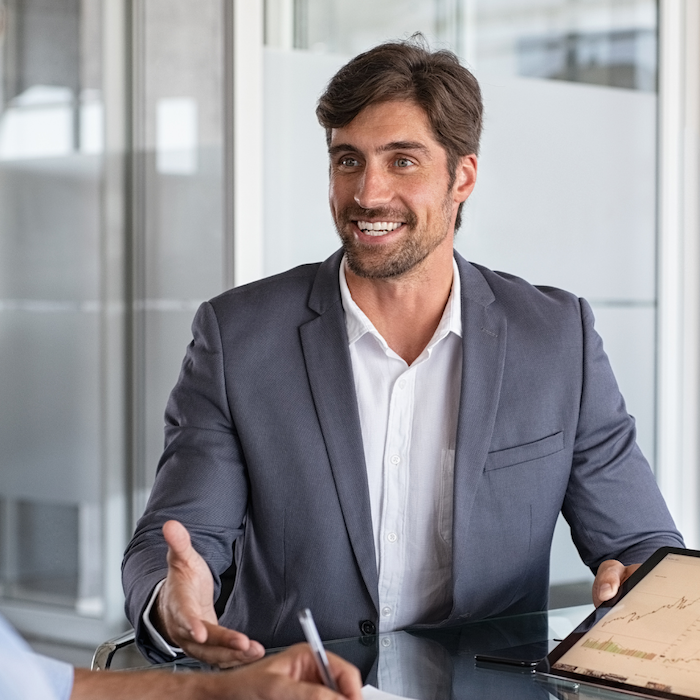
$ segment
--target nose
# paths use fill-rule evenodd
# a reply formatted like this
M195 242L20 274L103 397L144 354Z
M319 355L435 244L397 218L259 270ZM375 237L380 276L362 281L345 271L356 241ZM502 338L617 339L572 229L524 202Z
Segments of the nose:
M357 181L357 185L354 200L360 206L367 209L375 208L379 206L384 205L391 201L393 194L390 185L390 180L389 175L380 165L368 163L365 167L361 176Z

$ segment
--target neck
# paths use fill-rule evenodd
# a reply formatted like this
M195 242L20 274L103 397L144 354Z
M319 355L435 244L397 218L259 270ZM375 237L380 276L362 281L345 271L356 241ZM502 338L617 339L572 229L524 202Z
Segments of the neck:
M363 278L354 274L346 267L345 272L349 290L354 300L386 341L390 348L411 365L424 350L437 329L449 297L453 278L453 260L452 243L450 239L448 248L433 251L428 264L422 264L398 278L380 279Z

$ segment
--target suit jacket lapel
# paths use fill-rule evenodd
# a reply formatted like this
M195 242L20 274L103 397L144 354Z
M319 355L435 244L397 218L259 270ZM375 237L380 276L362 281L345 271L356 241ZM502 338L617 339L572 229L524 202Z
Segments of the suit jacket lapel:
M507 324L505 314L494 304L495 298L487 282L478 270L455 253L460 273L462 292L462 315L463 357L461 391L456 443L454 478L453 571L453 611L469 610L469 602L466 598L468 586L463 583L476 563L466 561L467 538L472 507L489 449L498 405L505 358Z
M320 315L300 328L301 341L311 390L330 462L346 526L356 559L371 598L378 610L378 581L367 477L362 439L344 316L338 282L339 265L342 254L340 250L320 266L309 300L309 306Z
M367 478L363 446L344 317L338 283L338 273L342 250L321 264L308 304L319 316L299 328L309 381L345 522L356 559L371 598L378 610L378 582ZM506 317L493 303L496 298L481 273L455 252L460 273L462 296L463 363L454 473L453 606L454 611L469 610L466 581L473 562L466 562L467 535L473 503L490 445L499 398L506 350Z

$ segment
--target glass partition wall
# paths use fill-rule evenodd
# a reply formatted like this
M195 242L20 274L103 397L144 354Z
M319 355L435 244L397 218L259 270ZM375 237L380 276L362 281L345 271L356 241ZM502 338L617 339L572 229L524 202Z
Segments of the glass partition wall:
M328 256L338 245L327 204L327 160L324 136L314 117L315 102L331 74L351 56L380 42L422 32L431 45L454 49L482 82L486 115L478 185L467 206L456 246L466 257L539 283L564 287L589 298L648 458L654 459L656 342L656 62L657 6L650 0L199 0L0 0L0 396L0 609L27 632L93 643L123 626L119 572L122 549L147 496L162 444L163 410L190 336L189 327L196 305L230 285L250 250L263 252L260 268L265 275ZM552 557L552 581L561 583L589 577L560 526ZM247 179L256 136L240 125L262 122L262 183ZM265 208L261 230L235 223L253 212L256 186ZM257 263L237 276L257 276ZM248 186L252 196L231 200Z
M224 249L225 208L224 201L224 150L225 4L222 0L207 0L195 3L188 0L145 0L134 4L134 74L139 81L134 87L134 172L133 205L134 227L133 275L134 311L133 441L135 516L143 509L163 446L163 414L167 399L176 380L187 344L191 341L190 324L199 303L223 291L225 270Z
M0 0L0 396L0 608L25 632L95 644L125 627L119 569L124 546L146 498L162 444L163 410L190 337L189 326L197 304L224 289L224 1L151 0L140 2L105 0Z
M17 622L40 633L42 624L30 614L50 611L56 615L53 626L65 626L68 634L97 635L117 614L106 606L105 590L108 550L104 507L107 473L103 467L103 443L121 428L104 424L109 404L120 397L105 395L104 337L108 311L103 290L103 174L105 166L102 31L102 5L96 0L7 0L0 5L0 310L0 445L0 589L5 611ZM125 481L110 496L123 500Z

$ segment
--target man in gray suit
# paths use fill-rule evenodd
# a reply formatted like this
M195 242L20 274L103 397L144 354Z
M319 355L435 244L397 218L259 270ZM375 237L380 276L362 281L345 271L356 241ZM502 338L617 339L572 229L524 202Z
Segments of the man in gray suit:
M583 561L595 571L594 602L610 598L630 572L660 545L683 546L648 466L636 445L633 419L627 414L586 302L560 290L532 286L518 278L470 264L452 250L462 207L475 186L482 107L478 83L450 52L430 52L412 42L384 44L351 60L331 81L316 112L327 133L330 162L330 206L343 247L330 259L229 291L201 306L193 324L193 338L166 410L166 444L149 504L125 556L124 575L128 614L151 658L167 658L174 646L211 663L227 664L256 659L266 646L286 645L301 638L296 611L311 606L323 639L348 637L420 625L452 624L484 617L545 609L547 602L551 538L559 511L564 513ZM235 582L223 610L214 611L225 571Z

